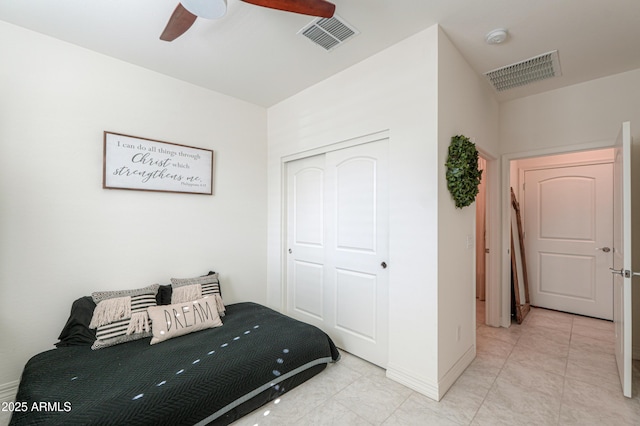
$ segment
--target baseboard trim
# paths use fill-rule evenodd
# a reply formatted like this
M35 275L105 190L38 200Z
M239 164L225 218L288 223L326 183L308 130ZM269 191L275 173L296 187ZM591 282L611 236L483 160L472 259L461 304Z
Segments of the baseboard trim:
M8 402L15 401L15 397L17 393L19 382L18 380L6 383L0 385L0 401L4 402Z
M474 359L476 355L476 348L473 344L452 367L444 376L440 381L434 382L422 380L416 377L416 374L390 363L387 367L386 377L395 381L428 397L436 401L440 400Z
M439 381L438 385L439 399L441 399L470 364L476 358L476 349L475 345L471 345L468 349Z
M386 376L390 379L395 381L432 399L439 402L438 393L438 383L426 381L416 378L415 374L407 370L389 364L387 367Z

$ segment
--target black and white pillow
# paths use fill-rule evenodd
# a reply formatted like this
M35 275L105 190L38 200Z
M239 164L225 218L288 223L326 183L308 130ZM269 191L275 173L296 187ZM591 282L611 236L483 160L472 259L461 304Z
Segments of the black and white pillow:
M92 344L92 349L97 349L152 336L151 322L146 309L157 305L156 300L159 285L155 284L144 288L129 290L96 292L92 293L92 298L96 305L89 327L96 330L96 341Z
M182 279L175 278L171 278L172 288L172 297L171 304L193 301L206 297L214 297L220 318L225 315L225 307L222 299L218 274L210 271L209 275L199 277Z

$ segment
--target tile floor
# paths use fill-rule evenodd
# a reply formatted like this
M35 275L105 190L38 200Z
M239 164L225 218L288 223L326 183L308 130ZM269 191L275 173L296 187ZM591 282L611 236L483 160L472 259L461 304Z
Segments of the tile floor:
M477 357L439 403L386 378L383 370L347 353L343 353L343 358L309 381L249 415L235 422L233 426L304 425L400 425L405 426L446 425L640 425L640 361L634 361L634 399L622 397L613 350L613 323L564 313L534 308L521 325L515 324L508 329L487 327L484 323L484 306L478 303Z
M405 426L444 425L537 425L640 425L640 361L634 361L634 399L624 398L621 393L613 351L613 323L541 309L533 309L522 325L514 325L508 329L484 326L484 308L481 302L478 306L477 357L439 403L386 378L383 370L347 353L343 353L342 359L311 380L282 396L278 403L272 402L236 422L234 426L305 425L398 425ZM0 415L0 425L8 423L9 417Z

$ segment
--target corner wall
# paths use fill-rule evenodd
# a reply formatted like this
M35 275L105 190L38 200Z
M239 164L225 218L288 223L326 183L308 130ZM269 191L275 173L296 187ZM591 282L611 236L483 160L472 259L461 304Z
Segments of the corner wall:
M0 386L0 393L8 393L17 383L27 359L39 352L52 348L67 318L73 300L94 291L135 288L155 283L166 284L171 277L190 277L214 269L220 273L225 302L248 300L266 303L266 109L215 93L0 21L0 38L11 42L0 43L0 148ZM215 150L214 196L102 189L103 134L105 130Z
M269 237L268 248L269 305L282 309L283 262L282 229L282 157L385 130L389 130L390 219L389 296L389 358L387 375L428 395L437 395L437 249L437 161L438 155L437 126L437 47L438 27L434 26L391 47L270 108L268 112L269 175L268 216Z
M441 29L438 39L438 227L438 370L440 397L444 394L475 356L476 329L475 228L475 204L461 209L456 208L447 186L445 165L452 136L461 134L470 138L482 152L496 159L498 154L498 104L488 83L475 73ZM497 197L493 193L497 188L497 176L493 176L488 186L489 195L488 208L494 214L488 215L489 231L498 229L499 219ZM497 160L488 162L492 169L497 169ZM488 177L485 171L483 179Z

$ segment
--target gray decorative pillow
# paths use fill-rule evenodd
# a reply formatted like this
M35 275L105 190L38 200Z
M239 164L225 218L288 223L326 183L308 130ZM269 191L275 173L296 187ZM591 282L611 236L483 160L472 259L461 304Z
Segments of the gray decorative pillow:
M94 292L92 298L96 305L89 328L96 329L96 340L91 347L95 350L134 340L152 336L151 325L146 308L156 305L156 295L160 284L154 284L144 288L129 290Z
M216 303L214 297L206 297L198 300L175 304L150 307L148 309L149 316L153 324L153 336L150 343L152 345L175 337L210 328L218 327L223 325L216 308Z
M206 296L213 296L215 300L218 312L220 317L225 316L225 307L221 296L220 285L217 273L211 273L205 276L185 279L171 278L172 288L172 296L171 303L173 304L197 300Z

